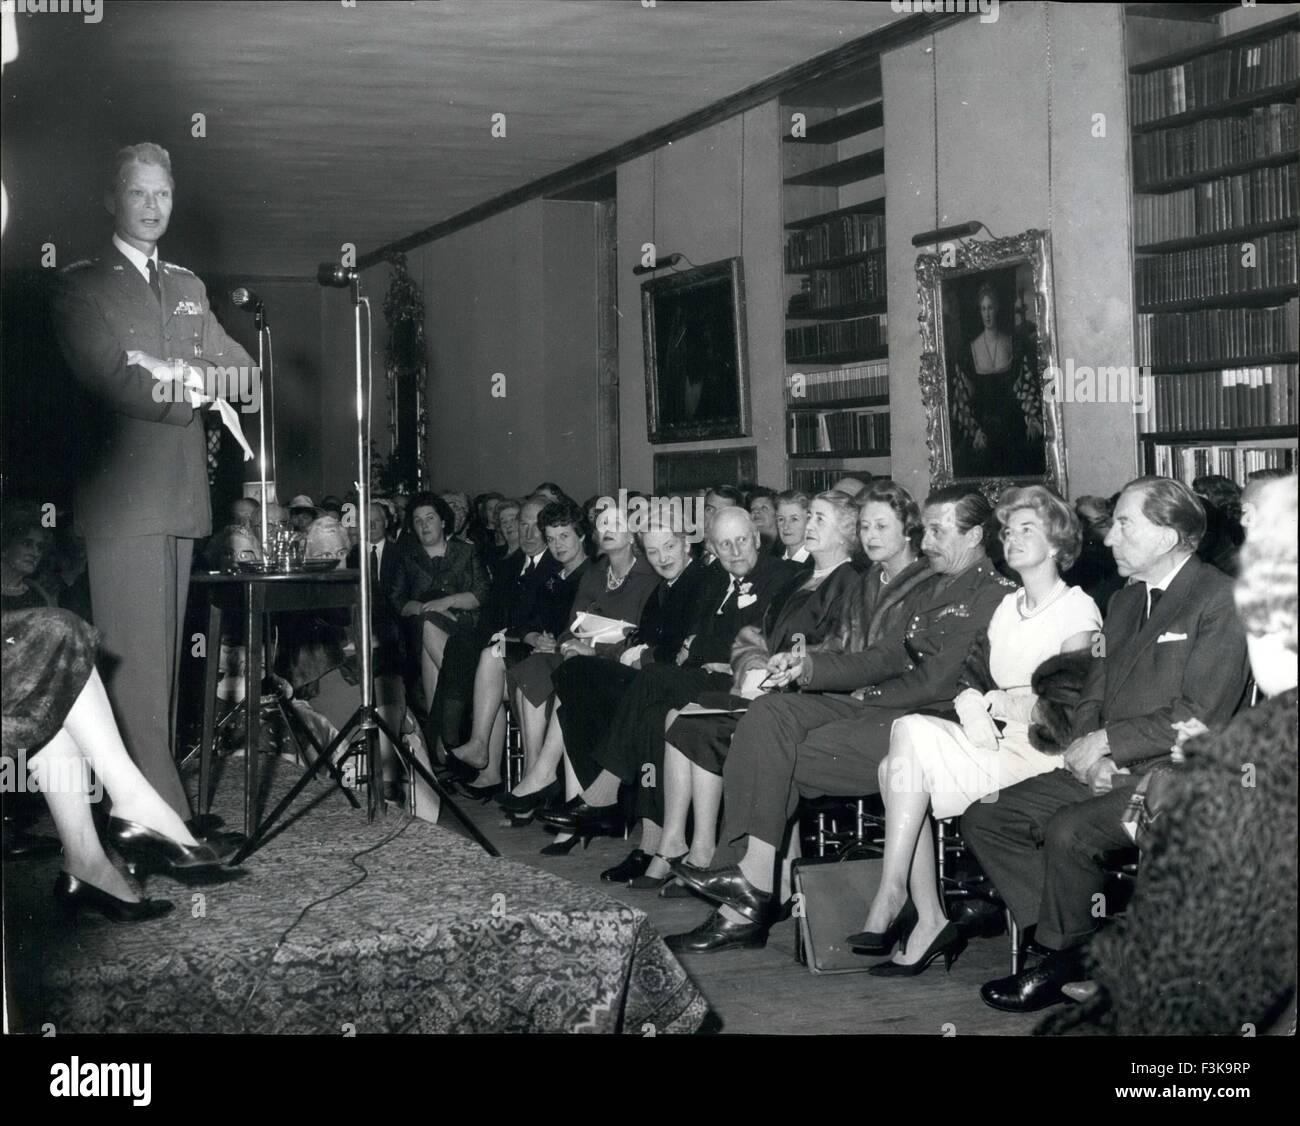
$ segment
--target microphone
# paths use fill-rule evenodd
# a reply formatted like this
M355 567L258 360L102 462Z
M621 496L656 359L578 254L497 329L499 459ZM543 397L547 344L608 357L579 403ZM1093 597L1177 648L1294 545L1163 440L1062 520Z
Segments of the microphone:
M247 288L241 287L230 292L230 301L237 307L259 309L263 307L264 303L261 298Z
M358 272L355 268L351 268L332 263L323 263L318 266L317 280L320 285L329 287L344 288L358 280Z

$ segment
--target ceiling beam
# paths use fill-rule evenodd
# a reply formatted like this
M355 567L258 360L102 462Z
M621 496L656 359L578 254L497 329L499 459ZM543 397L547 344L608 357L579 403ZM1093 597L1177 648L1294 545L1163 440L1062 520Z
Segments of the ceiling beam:
M978 14L978 10L967 13L935 14L913 14L792 67L721 100L613 148L493 198L403 238L359 256L357 267L364 269L382 262L391 254L408 252L531 200L551 196L613 171L621 164L813 82L838 76L875 62L883 52L917 40Z

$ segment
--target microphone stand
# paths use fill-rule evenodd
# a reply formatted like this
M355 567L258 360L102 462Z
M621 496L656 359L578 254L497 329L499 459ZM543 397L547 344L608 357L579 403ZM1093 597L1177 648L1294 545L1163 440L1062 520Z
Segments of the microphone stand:
M365 753L368 769L368 821L385 813L379 732L387 736L410 779L417 773L440 798L442 807L450 809L469 834L490 856L499 857L499 852L457 805L451 795L377 713L374 702L372 639L373 635L369 515L370 507L369 404L363 377L361 315L363 302L369 312L368 299L361 297L359 273L354 271L350 277L351 298L354 306L354 357L356 396L356 444L358 463L359 589L360 635L358 646L360 661L361 705L260 826L229 862L237 865L260 846L271 827L324 765L330 767L337 786L342 780L341 764L353 753ZM339 746L350 747L336 767L332 760ZM361 732L361 740L352 743L355 732Z
M266 394L267 383L263 348L266 329L265 306L260 300L256 303L254 311L257 336L259 390L259 434L260 498L263 564L267 566L269 545L268 516L269 499L267 495L266 420L267 399Z

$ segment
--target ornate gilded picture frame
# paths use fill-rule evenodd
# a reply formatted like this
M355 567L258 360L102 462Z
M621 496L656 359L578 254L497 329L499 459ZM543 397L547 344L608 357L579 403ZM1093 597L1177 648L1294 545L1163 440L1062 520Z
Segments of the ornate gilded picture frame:
M1043 389L1056 361L1049 232L1032 229L1012 237L947 244L938 254L919 254L916 265L922 341L920 382L927 423L931 487L973 482L1043 483L1065 496L1066 468L1059 403Z

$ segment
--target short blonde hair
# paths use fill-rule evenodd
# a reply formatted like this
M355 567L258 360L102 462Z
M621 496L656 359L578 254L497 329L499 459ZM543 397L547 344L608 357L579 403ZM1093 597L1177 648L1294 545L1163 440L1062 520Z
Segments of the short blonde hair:
M1297 538L1297 477L1291 477L1264 482L1253 498L1257 508L1257 517L1252 523L1240 556L1239 575L1234 590L1237 609L1246 630L1255 636L1278 635L1289 650L1297 652L1297 577L1298 561Z
M1082 531L1080 522L1075 510L1051 490L1041 485L1008 488L1001 496L995 512L999 524L1005 527L1012 513L1020 509L1030 509L1038 515L1043 524L1046 539L1055 550L1058 571L1068 570L1077 559L1082 545Z

